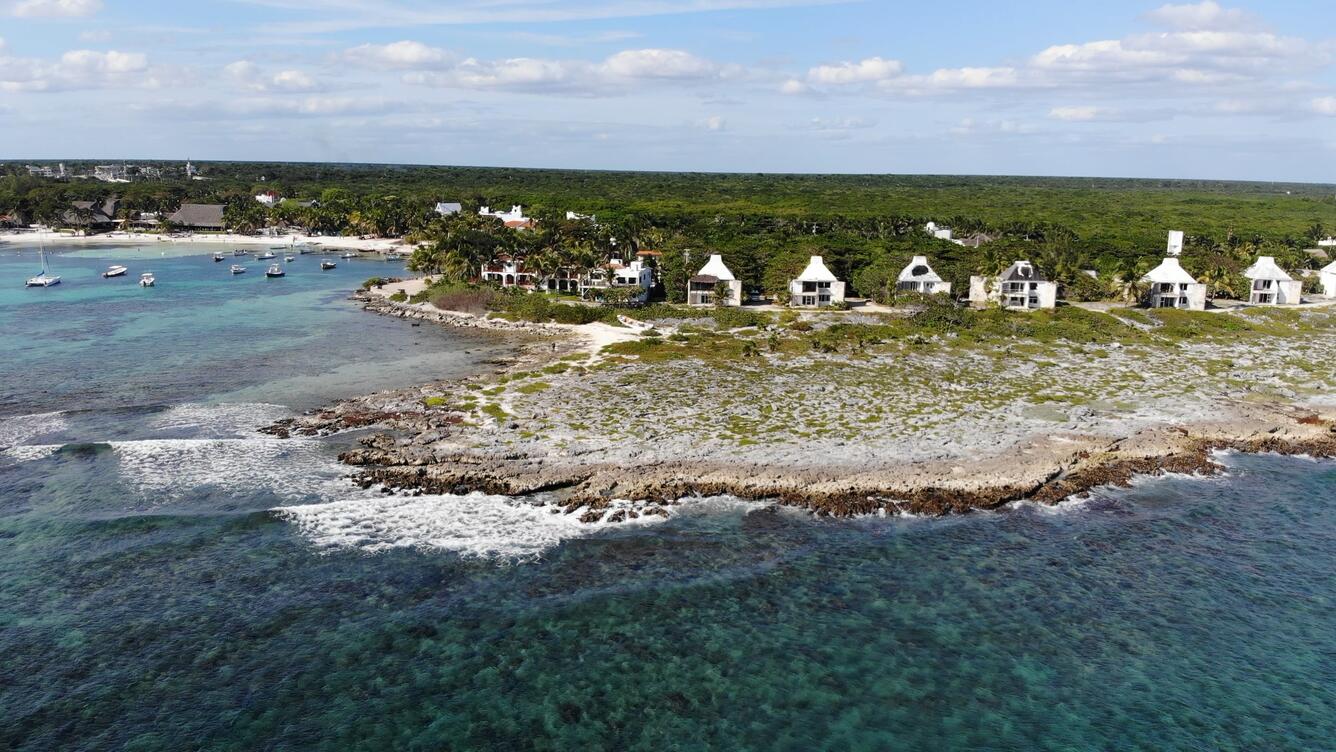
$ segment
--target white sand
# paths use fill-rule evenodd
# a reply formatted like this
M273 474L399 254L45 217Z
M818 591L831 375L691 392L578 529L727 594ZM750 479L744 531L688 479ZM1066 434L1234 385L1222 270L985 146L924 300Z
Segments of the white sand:
M115 232L85 236L50 231L30 232L7 231L0 233L0 244L13 245L35 245L39 242L82 245L87 244L142 244L160 242L178 244L254 245L271 246L302 244L323 248L364 252L395 253L407 254L412 252L413 246L404 243L403 238L364 238L294 235L270 237L228 234L183 234L170 236L158 233Z

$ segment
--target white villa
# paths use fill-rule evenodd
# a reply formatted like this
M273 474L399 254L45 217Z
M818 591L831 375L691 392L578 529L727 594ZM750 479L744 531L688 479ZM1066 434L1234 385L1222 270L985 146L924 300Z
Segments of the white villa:
M797 278L791 281L789 287L790 296L789 305L796 307L824 307L841 304L845 301L845 283L839 281L825 265L821 256L812 256L806 268Z
M925 231L935 238L949 241L953 241L953 232L950 228L940 227L934 222L930 221L925 227Z
M998 302L1004 309L1025 311L1056 308L1057 284L1046 280L1042 273L1027 260L1019 260L997 278L971 276L969 300L972 305L984 306L991 302Z
M654 270L639 259L626 263L619 259L611 259L606 269L606 275L595 270L580 280L580 294L585 295L591 291L595 294L589 297L597 296L597 292L612 287L637 287L641 290L631 298L629 302L638 303L646 302L654 285Z
M1319 273L1320 280L1324 296L1330 298L1336 298L1336 261L1321 269Z
M711 255L706 263L695 276L689 280L687 302L690 306L707 306L715 304L716 295L723 296L719 303L726 306L740 306L742 302L742 284L725 265L720 255Z
M434 210L439 216L449 216L459 214L462 210L462 205L458 202L436 202Z
M1258 257L1257 262L1244 271L1244 276L1251 281L1250 297L1249 302L1256 305L1297 305L1301 304L1302 281L1294 279L1277 265L1274 257Z
M258 194L254 197L257 202L267 207L272 207L279 203L281 199L277 192L269 191L262 193Z
M1164 259L1162 263L1143 278L1149 285L1146 304L1151 308L1174 308L1197 311L1203 311L1206 307L1207 285L1197 282L1181 265L1177 257L1171 256Z
M532 226L532 220L524 215L522 205L513 205L509 211L492 211L489 206L483 206L479 208L479 216L494 217L501 220L507 227L515 229L526 229Z
M535 275L525 267L523 259L518 259L503 255L482 266L481 277L483 281L496 283L503 287L518 287L532 289L535 283Z
M930 266L925 256L914 256L908 265L903 269L898 278L896 286L896 290L900 292L910 292L926 294L950 294L952 285L944 281Z

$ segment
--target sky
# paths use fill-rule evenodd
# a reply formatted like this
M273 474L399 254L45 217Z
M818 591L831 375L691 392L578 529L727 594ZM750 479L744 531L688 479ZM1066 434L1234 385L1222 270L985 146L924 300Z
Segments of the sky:
M1131 0L934 0L926 2L811 0L201 0L0 0L0 157L11 159L160 159L365 162L678 171L1060 175L1336 182L1336 3L1326 0L1254 0L1169 4Z

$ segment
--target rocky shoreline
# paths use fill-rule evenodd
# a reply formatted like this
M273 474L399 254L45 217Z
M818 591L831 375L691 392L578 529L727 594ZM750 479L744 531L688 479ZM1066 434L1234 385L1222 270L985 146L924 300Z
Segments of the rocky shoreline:
M361 440L362 446L339 456L353 469L352 481L364 488L380 488L386 493L435 494L489 493L520 497L540 495L557 512L576 514L585 522L617 522L646 515L666 516L677 500L695 496L729 495L805 509L822 516L845 517L870 514L939 516L1000 507L1021 499L1050 505L1102 486L1127 486L1136 476L1218 473L1217 450L1336 458L1336 415L1329 410L1262 400L1220 399L1210 420L1155 423L1124 434L1074 431L1024 436L1002 452L917 461L891 453L870 461L829 451L801 463L757 460L757 451L676 457L662 447L632 447L615 455L536 439L517 441L524 423L502 417L479 424L477 413L450 403L458 394L475 394L491 381L482 378L469 383L439 384L357 398L264 429L275 436L320 435L375 426L385 430ZM567 327L516 323L448 313L364 294L358 299L371 312L448 325L532 333L559 338L529 349L497 376L548 367L582 346Z

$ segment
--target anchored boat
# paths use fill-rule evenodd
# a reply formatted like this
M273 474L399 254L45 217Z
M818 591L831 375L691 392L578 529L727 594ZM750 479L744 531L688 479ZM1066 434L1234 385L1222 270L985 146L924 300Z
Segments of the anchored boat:
M108 268L108 270L102 273L102 278L113 278L115 277L124 276L128 271L127 267L119 265L113 265Z
M155 286L156 280L152 272L145 272L140 276L139 285L142 287L151 287Z
M246 272L246 268L243 266L233 264L230 268L230 273L234 275L241 274Z

